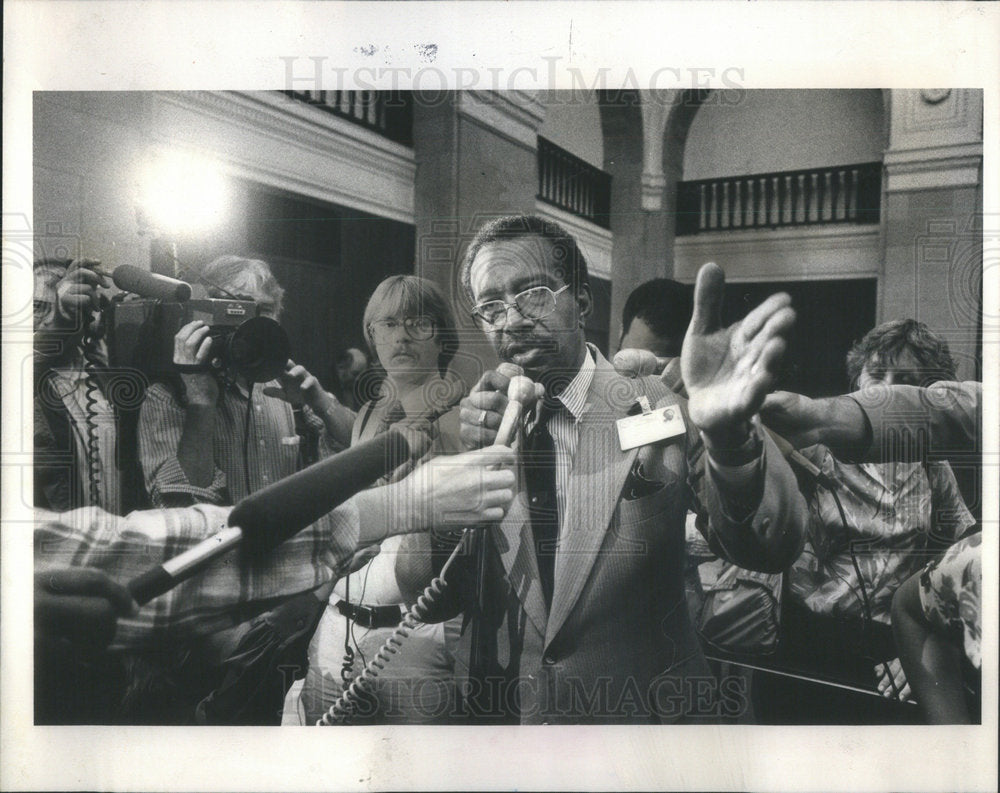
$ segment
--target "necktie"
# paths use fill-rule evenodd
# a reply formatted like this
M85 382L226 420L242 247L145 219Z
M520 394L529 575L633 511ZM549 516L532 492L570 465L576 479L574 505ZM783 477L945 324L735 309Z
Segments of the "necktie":
M541 583L547 604L551 605L554 580L554 568L556 547L559 531L559 518L556 491L556 462L554 441L548 427L549 420L559 408L559 403L544 402L540 410L538 420L526 438L522 452L522 465L529 498L529 510Z

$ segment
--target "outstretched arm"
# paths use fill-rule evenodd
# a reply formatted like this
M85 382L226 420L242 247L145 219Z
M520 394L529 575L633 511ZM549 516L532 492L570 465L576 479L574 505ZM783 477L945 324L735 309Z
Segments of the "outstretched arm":
M941 458L952 452L963 452L978 449L982 390L981 382L938 382L927 388L904 385L874 385L849 395L816 400L787 392L776 392L768 396L761 411L762 419L799 449L822 442L840 458L856 462L907 461L926 459L929 452Z
M793 474L773 443L755 427L755 417L775 379L777 366L786 346L785 338L796 318L787 294L772 295L740 322L725 329L720 322L725 279L719 266L709 263L700 268L696 285L694 314L682 349L681 370L689 398L688 413L704 444L704 453L697 442L689 443L689 461L698 500L707 508L710 520L707 530L709 540L738 565L772 572L789 565L801 549L807 511Z

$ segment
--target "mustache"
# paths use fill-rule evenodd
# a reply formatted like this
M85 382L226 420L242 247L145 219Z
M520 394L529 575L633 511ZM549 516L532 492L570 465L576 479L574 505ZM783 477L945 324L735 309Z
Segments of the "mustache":
M517 353L536 348L547 353L558 350L558 343L553 338L534 336L530 334L514 336L506 336L502 339L499 352L503 358L508 358Z

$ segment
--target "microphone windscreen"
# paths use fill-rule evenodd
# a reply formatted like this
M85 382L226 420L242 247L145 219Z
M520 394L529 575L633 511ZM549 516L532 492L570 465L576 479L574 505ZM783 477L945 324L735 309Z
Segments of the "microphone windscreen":
M530 378L523 376L514 376L509 382L507 395L509 400L520 402L525 407L530 406L534 402L536 395L534 382Z
M382 477L390 473L409 459L411 452L407 434L396 429L390 430L368 441L363 442L266 487L241 500L230 513L229 525L242 528L244 551L252 556L266 552L300 531Z
M192 290L190 284L177 279L149 272L131 265L120 265L112 272L112 279L115 285L122 290L134 293L146 298L176 302L183 302L191 298Z
M615 354L613 361L614 367L618 373L631 378L658 374L662 371L668 360L659 358L649 350L634 348L626 348Z

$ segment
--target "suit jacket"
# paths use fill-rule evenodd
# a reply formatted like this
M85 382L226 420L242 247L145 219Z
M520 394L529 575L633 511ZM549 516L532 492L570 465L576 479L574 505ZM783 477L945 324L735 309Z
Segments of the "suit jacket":
M598 353L569 483L550 610L540 585L526 495L522 485L502 522L480 535L485 543L482 610L478 612L474 558L459 558L447 574L448 585L429 620L446 618L457 609L466 609L465 644L459 653L459 663L475 655L483 660L460 682L472 719L528 723L613 723L675 721L683 717L715 717L719 707L737 708L742 702L723 702L705 661L687 611L683 580L685 515L690 504L710 517L703 529L714 548L743 566L770 569L788 564L801 548L806 511L793 474L770 440L765 438L763 486L757 506L739 523L728 517L713 476L705 474L703 444L686 414L686 401L655 378L625 379ZM614 420L625 416L643 391L658 405L677 404L686 417L687 433L672 440L622 452ZM483 651L473 654L473 633Z

